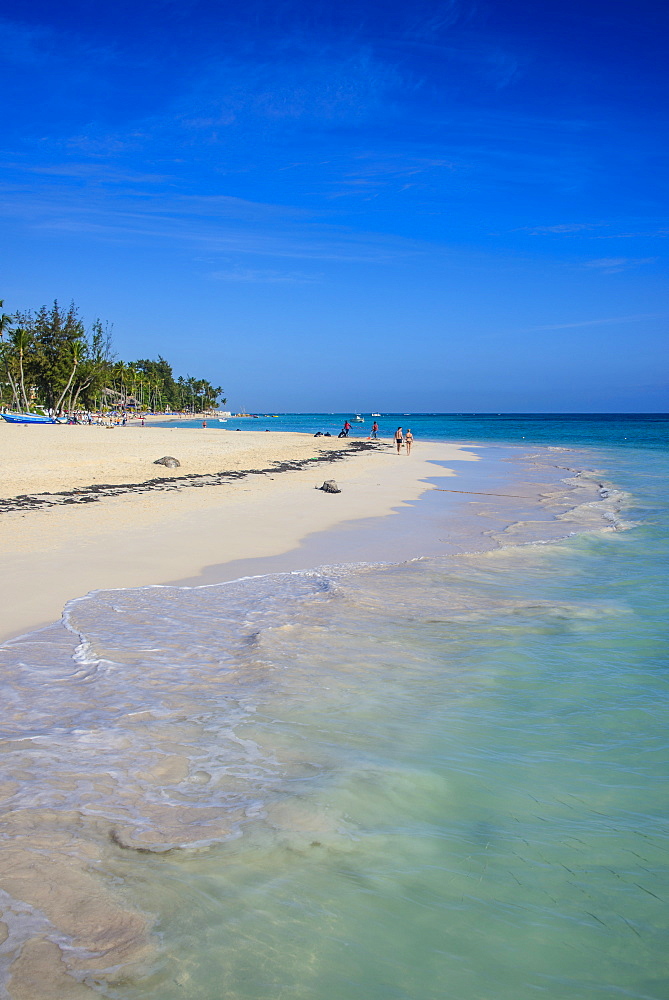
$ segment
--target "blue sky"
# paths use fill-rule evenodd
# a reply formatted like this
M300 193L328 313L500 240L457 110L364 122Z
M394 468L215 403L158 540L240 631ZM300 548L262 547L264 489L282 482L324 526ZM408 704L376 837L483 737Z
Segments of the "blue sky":
M117 354L125 359L165 355L179 374L204 374L225 388L230 406L249 410L630 411L669 411L667 265L667 47L669 4L644 0L490 0L431 2L261 2L34 0L22 8L2 0L0 13L3 41L2 288L6 311L75 300L87 322L99 317L112 323Z

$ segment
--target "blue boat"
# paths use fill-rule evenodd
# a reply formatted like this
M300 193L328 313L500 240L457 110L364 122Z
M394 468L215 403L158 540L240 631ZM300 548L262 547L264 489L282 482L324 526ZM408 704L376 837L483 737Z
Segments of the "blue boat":
M26 414L3 412L1 415L6 422L21 424L52 424L58 422L50 417L45 415L28 413Z

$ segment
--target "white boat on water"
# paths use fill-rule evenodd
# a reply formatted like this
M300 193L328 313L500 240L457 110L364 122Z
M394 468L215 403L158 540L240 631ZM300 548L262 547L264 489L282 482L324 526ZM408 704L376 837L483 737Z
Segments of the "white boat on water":
M381 414L379 413L372 413L371 416L372 417L374 418L381 417Z
M354 418L353 417L353 422L360 423L364 423L364 419L360 414L356 414Z

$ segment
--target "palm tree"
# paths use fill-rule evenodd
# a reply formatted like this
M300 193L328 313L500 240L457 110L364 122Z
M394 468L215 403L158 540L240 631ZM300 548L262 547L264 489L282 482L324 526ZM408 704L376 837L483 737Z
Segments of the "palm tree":
M116 363L114 367L114 373L115 377L118 376L119 382L119 387L120 397L123 403L125 399L125 386L126 364L121 360Z
M2 383L2 405L5 406L4 397L4 386L8 384L11 390L12 398L11 406L17 411L21 409L19 393L12 371L13 354L12 345L4 342L0 346L0 361L7 379L7 383Z
M137 391L138 371L135 363L130 361L127 365L127 371L129 383L130 393L135 399L135 403L137 399Z
M0 316L0 341L4 341L5 333L9 333L14 322L12 316L2 313ZM0 300L0 310L4 305L4 300Z
M18 353L19 369L19 385L25 413L29 412L29 405L25 388L24 365L24 356L30 345L31 339L29 332L22 328L17 328L10 335L13 346Z

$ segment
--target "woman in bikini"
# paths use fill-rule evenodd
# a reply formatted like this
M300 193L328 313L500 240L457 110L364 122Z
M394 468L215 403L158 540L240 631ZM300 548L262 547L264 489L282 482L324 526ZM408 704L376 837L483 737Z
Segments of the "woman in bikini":
M413 441L413 436L411 430L407 428L406 437L405 435L406 451L407 455L409 455L411 450L411 446Z

